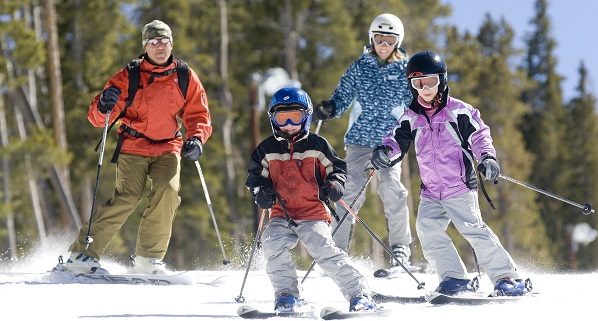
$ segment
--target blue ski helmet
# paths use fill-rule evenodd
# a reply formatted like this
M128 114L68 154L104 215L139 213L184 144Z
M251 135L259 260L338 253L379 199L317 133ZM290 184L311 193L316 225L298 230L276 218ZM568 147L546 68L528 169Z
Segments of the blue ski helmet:
M268 112L273 132L275 136L280 136L280 129L273 117L275 109L280 108L302 108L305 110L306 116L301 123L302 125L300 133L304 133L309 132L310 125L312 120L313 106L309 95L302 89L295 87L286 87L278 90L272 97L269 106Z

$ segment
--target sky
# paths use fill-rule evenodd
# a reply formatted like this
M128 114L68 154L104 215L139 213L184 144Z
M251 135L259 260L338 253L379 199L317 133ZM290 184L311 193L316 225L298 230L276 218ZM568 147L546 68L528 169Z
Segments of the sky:
M0 320L52 320L69 321L73 320L124 321L199 321L242 320L237 314L237 309L245 303L265 311L273 311L273 291L263 265L263 257L258 253L254 258L256 267L248 272L244 287L245 268L237 270L201 271L203 280L208 281L224 275L218 286L202 285L166 285L56 284L30 284L19 281L35 280L35 275L18 276L8 270L33 273L47 270L49 262L55 261L56 250L39 255L31 255L14 264L0 263ZM392 315L384 318L362 318L358 320L418 320L501 321L514 319L521 320L554 320L576 318L592 320L596 315L595 290L598 286L598 274L544 274L527 267L520 267L522 277L531 279L538 295L526 298L520 302L479 306L435 306L425 303L413 304L383 303L385 309L393 309ZM405 274L395 279L375 279L370 262L365 261L353 261L358 269L365 275L372 290L389 295L418 296L434 289L438 283L435 274L419 272L413 274L417 281ZM316 270L312 272L303 284L303 297L317 310L330 306L347 311L349 305L331 279ZM125 269L116 262L104 261L104 266L113 273L122 273ZM480 292L492 291L492 282L483 275L480 284ZM417 282L425 283L424 290L417 290ZM246 300L240 304L234 299L241 296ZM306 271L299 271L300 280Z
M558 60L557 73L566 79L561 83L565 103L575 96L577 83L579 79L578 68L582 59L589 71L589 78L588 89L596 96L598 92L598 59L594 57L598 49L598 43L595 38L595 33L598 28L598 20L595 15L598 10L598 1L592 0L548 0L548 15L552 23L550 34L557 44L555 54ZM498 22L503 16L515 31L515 46L523 49L524 41L524 36L532 31L529 21L534 17L535 0L502 0L498 1L484 0L439 0L444 4L448 4L453 8L452 15L448 20L462 31L467 30L474 34L478 32L486 13L490 13L493 20Z

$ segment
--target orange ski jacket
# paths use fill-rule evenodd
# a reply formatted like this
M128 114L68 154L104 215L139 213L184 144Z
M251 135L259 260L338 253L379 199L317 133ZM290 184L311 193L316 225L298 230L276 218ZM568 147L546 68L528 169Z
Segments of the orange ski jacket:
M139 66L140 70L140 83L133 102L126 110L126 114L119 120L122 124L148 138L138 137L125 133L120 153L144 156L159 156L172 152L180 153L183 140L180 136L181 120L186 130L185 138L197 137L204 145L213 132L205 89L195 72L190 67L188 86L186 97L183 96L178 85L178 73L174 72L162 77L163 73L173 69L177 66L176 60L171 56L169 60L170 64L166 66L155 66L145 59L141 59ZM103 89L113 86L119 88L122 92L117 103L110 114L109 124L113 121L125 107L129 83L129 73L126 67L112 76ZM96 127L105 127L105 114L100 113L97 107L101 93L94 98L89 107L88 120ZM118 131L117 135L121 134L125 127L121 126ZM165 141L160 144L154 141Z

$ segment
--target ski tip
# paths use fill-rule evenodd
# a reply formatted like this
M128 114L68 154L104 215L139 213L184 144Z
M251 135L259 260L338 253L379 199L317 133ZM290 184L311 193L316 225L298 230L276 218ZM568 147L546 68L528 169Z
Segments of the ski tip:
M252 307L248 305L243 305L238 308L237 313L238 315L242 315L255 311L257 311L256 308Z
M339 312L341 310L331 307L324 307L320 312L320 317L324 319L328 316L335 313Z
M208 285L219 287L227 284L230 278L230 276L228 275L224 275L218 277L214 280L208 283Z
M389 277L387 276L390 274L388 270L384 269L379 269L374 272L374 277L379 278Z
M442 296L442 294L437 292L432 291L424 294L424 297L427 302L431 302L432 301L439 296Z

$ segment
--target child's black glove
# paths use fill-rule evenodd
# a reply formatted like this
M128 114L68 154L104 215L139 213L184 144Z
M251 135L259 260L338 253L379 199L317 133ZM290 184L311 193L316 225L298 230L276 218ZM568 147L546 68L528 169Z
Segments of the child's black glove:
M488 156L483 158L478 169L483 177L487 180L496 181L498 178L500 174L500 168L498 163L495 158L491 156Z
M263 209L269 209L275 204L276 200L276 194L275 190L271 187L260 186L253 189L253 194L255 202L258 206Z
M331 201L336 202L338 202L342 197L344 193L344 186L340 183L334 180L330 180L323 183L325 184L321 187L320 192L321 198L325 200L327 196Z
M371 159L371 165L375 168L373 169L378 170L382 168L387 168L392 166L392 164L388 156L388 151L385 146L379 146L374 149Z

